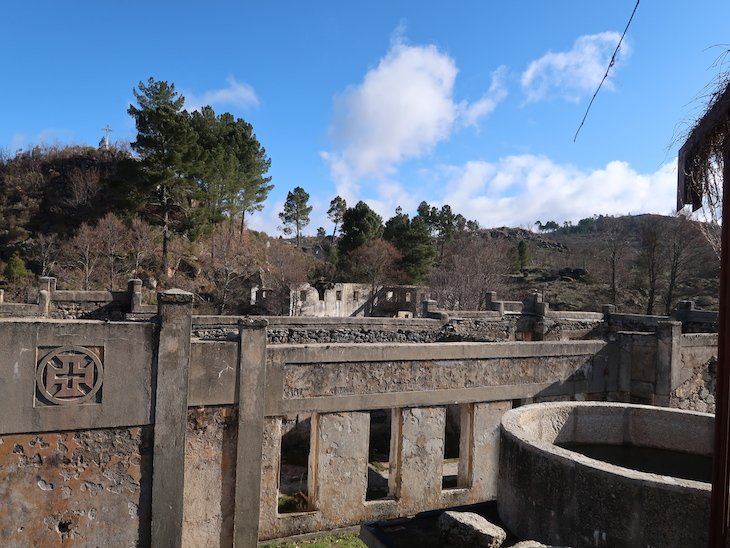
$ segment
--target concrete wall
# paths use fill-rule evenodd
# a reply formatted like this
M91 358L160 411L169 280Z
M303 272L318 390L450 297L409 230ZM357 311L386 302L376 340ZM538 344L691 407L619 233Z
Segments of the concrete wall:
M294 288L290 295L290 316L327 317L353 317L357 316L390 317L404 317L404 311L412 317L418 316L421 302L430 297L430 288L417 286L388 286L376 289L374 296L372 287L367 284L343 283L332 283L324 287L316 288L306 282Z
M549 404L526 407L506 414L502 422L498 513L509 528L521 538L535 539L546 544L582 548L631 548L641 546L671 547L706 546L710 509L710 484L703 482L632 470L587 457L558 446L554 443L575 443L625 445L669 450L708 457L712 454L713 422L712 416L637 405L592 403L587 405L565 404Z
M504 411L528 401L647 398L664 406L705 365L715 340L711 336L682 334L679 322L658 323L654 333L618 333L610 340L444 343L332 343L336 325L327 326L325 343L267 345L267 339L284 328L288 337L298 329L290 318L264 320L192 316L192 295L171 290L158 296L159 310L153 321L121 322L37 319L0 319L0 368L7 382L0 384L0 485L15 503L0 512L0 544L41 544L68 539L105 546L112 533L129 544L251 546L255 540L357 524L364 521L495 499L497 491L498 424ZM300 415L311 423L306 512L282 513L278 510L279 478L283 424ZM392 416L387 498L366 501L370 412L386 409ZM369 327L373 333L422 333L433 333L442 320L353 319L341 336ZM443 488L447 408L460 410L458 488ZM302 333L312 333L311 320L299 320ZM565 321L598 321L594 318L573 316ZM470 319L491 322L491 316Z

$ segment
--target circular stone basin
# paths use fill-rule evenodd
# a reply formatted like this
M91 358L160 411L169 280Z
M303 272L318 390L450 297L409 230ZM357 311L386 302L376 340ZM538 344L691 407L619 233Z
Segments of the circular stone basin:
M596 402L559 402L524 406L505 413L502 419L498 493L499 514L507 527L521 538L535 539L547 544L581 547L683 547L707 545L710 507L710 484L693 478L709 478L714 422L714 415L651 406ZM633 462L644 471L621 466Z

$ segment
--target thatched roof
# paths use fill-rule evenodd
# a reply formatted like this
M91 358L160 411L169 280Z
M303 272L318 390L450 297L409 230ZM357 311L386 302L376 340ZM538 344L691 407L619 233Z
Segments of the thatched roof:
M722 194L723 150L730 144L730 124L730 82L726 81L712 94L705 113L696 123L678 153L678 179L677 210L691 204L695 211L703 205L703 200L721 200Z

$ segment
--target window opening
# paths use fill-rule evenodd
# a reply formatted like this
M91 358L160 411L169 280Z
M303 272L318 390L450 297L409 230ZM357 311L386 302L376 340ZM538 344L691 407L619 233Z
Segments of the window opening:
M471 447L473 412L473 404L461 404L446 406L446 415L444 439L444 454L442 478L442 489L450 489L471 487Z
M371 410L370 415L366 500L377 500L392 497L393 475L395 469L391 460L394 453L393 446L393 410L389 409Z
M314 511L313 496L313 474L311 473L313 461L312 448L312 440L316 434L316 415L312 414L296 414L298 415L282 418L282 427L281 450L279 470L278 510L280 514Z

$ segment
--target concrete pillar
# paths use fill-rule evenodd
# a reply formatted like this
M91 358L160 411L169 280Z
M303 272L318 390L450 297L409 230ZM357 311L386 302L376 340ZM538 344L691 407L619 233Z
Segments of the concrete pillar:
M52 295L53 292L56 291L56 285L57 281L55 277L39 277L39 291L43 290L47 291Z
M43 317L49 317L50 312L51 292L43 288L39 293L38 300L39 314Z
M243 548L257 546L259 531L264 419L265 410L266 358L266 328L269 323L265 320L244 319L239 321L239 364L238 419L234 526L234 547Z
M443 467L446 412L445 407L420 407L401 409L401 443L397 457L400 466L395 495L400 501L402 514L409 514L435 508L440 504Z
M617 386L618 392L628 395L631 390L632 356L632 348L633 342L631 334L619 332L617 335L618 353L618 381Z
M276 536L278 515L278 490L281 453L282 421L281 417L269 417L264 419L261 473L261 485L259 519L259 535L263 538L272 538Z
M688 300L684 300L679 302L671 313L670 318L677 321L684 322L688 321L689 316L694 309L695 301Z
M499 453L500 427L502 415L512 407L511 401L496 401L498 402L475 403L473 407L473 435L472 476L471 486L478 500L494 500L497 496Z
M182 534L184 491L184 460L187 413L188 380L190 361L192 306L193 294L177 289L172 289L158 294L159 333L154 423L153 474L152 485L152 514L151 545L158 547L180 547L182 542Z
M4 302L4 290L0 289L0 304L3 304Z
M312 451L316 451L316 477L317 489L316 498L318 509L326 516L336 516L346 509L348 517L354 520L364 519L364 501L366 496L368 468L369 412L349 412L347 413L329 413L320 415L319 420L316 445L312 447Z
M435 300L423 300L422 303L422 315L425 319L431 317L430 315L436 311L437 303Z
M137 312L141 306L142 302L142 280L138 279L129 279L128 284L129 301L130 303L129 308L129 312L132 313Z
M681 384L681 343L682 323L677 321L659 321L657 329L657 354L655 389L655 404L669 407L671 392Z

